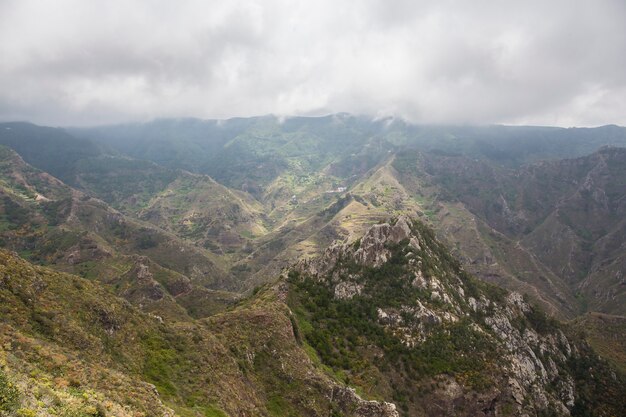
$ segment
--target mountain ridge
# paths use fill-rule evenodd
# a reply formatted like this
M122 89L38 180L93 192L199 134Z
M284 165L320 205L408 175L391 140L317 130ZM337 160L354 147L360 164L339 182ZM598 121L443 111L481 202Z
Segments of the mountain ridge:
M401 217L395 221L372 226L359 242L333 246L319 259L299 264L288 272L289 278L266 287L227 311L187 322L143 312L104 288L99 283L32 265L1 249L2 278L0 285L3 313L0 358L5 376L17 384L20 409L38 412L49 410L128 415L136 412L161 415L242 415L263 416L294 415L321 416L331 414L357 417L421 415L420 408L432 415L490 415L503 410L514 416L529 410L546 409L565 416L570 409L576 416L593 406L597 416L623 409L615 390L626 389L620 373L611 378L610 370L582 342L565 335L560 328L517 296L465 276L431 231L421 223ZM374 308L374 320L354 327L355 345L384 342L382 356L358 355L369 366L353 366L350 347L325 354L323 341L310 333L326 329L336 311L330 306L362 302ZM388 362L401 364L411 351L418 366L413 372L425 374L403 388L391 379L374 384L360 373ZM492 346L506 351L508 342L525 349L509 351L518 362L508 371L529 383L493 385L489 378L501 376L503 361L495 361L481 341L486 337L501 341ZM328 306L301 296L329 280L343 288L332 291ZM402 321L410 319L393 311L416 302L417 321L407 327ZM79 361L60 366L40 359L52 352L59 360L74 353ZM37 403L33 395L40 385L39 378L50 379L50 388ZM561 374L565 385L556 391L546 391L549 379ZM344 276L343 268L351 262L345 251L356 254L359 268ZM597 372L593 380L577 369L591 365ZM464 313L484 334L454 317ZM447 359L424 347L436 341ZM375 329L375 338L361 339L360 329ZM128 384L145 393L131 401ZM318 282L306 281L313 261ZM404 365L380 370L382 376L396 369L404 376ZM433 377L432 387L414 391L416 384L426 383ZM374 400L362 400L348 384ZM386 278L381 282L368 280L367 273ZM343 338L351 334L330 331L329 336ZM387 284L406 282L410 291ZM443 336L450 330L454 336L450 346ZM366 278L354 287L355 272ZM323 306L311 317L309 309L312 305ZM19 366L29 362L30 376ZM119 371L121 379L103 378ZM80 399L72 401L71 392L81 393ZM351 372L345 372L344 354ZM525 366L526 354L534 366ZM89 371L102 377L91 379ZM400 293L399 304L392 300ZM600 386L609 390L600 395ZM399 408L383 400L394 401Z

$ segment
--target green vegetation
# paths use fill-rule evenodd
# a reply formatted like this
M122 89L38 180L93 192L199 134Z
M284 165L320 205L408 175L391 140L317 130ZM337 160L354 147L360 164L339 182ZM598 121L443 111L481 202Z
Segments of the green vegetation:
M626 318L619 316L609 315L598 313L589 313L576 319L572 322L572 326L579 332L581 338L585 339L601 357L610 362L626 376L626 349L623 348L626 346Z
M469 319L446 325L432 325L430 335L426 342L411 348L379 322L378 310L412 305L418 300L429 299L429 292L412 286L406 276L407 250L406 241L391 247L391 258L379 268L361 267L345 259L338 268L359 276L359 282L364 285L362 295L344 300L335 298L332 286L310 277L304 277L295 272L291 272L289 281L293 290L290 303L297 315L299 330L324 364L332 368L334 372L346 371L353 375L368 372L370 367L375 366L382 372L401 373L407 384L441 374L457 376L474 389L484 389L490 385L489 378L484 372L489 366L488 358L495 358L497 354L496 346L483 334L471 329ZM427 243L440 250L441 258L433 256L423 259L425 269L429 271L458 268L458 264L447 265L451 260L445 251L435 245L434 237L428 229L420 225L415 225L425 234ZM382 359L371 363L364 352L371 350L374 345L385 353ZM466 282L474 279L466 277Z
M421 250L409 249L407 240L386 247L390 256L379 268L365 267L346 256L329 273L333 280L291 272L287 300L293 316L282 301L282 286L259 285L275 279L284 264L321 253L335 239L350 239L352 252L363 248L362 232L370 225L407 212L427 220L453 246L467 268L503 285L538 295L545 304L573 315L576 305L622 313L624 292L619 283L623 236L624 152L610 148L581 159L520 166L537 159L583 155L599 143L626 144L623 129L609 127L584 131L541 128L477 128L417 127L401 123L334 115L321 118L296 118L280 121L272 117L224 121L164 120L146 124L71 130L100 144L78 139L62 130L12 123L0 130L0 142L15 148L24 160L62 179L65 184L23 162L14 152L0 145L0 241L3 246L37 263L82 276L91 281L31 266L2 251L3 272L0 278L1 360L7 364L0 376L1 399L17 397L10 412L26 417L46 411L61 416L161 415L166 405L182 416L223 416L243 413L276 416L351 414L327 399L331 384L354 386L361 396L395 402L403 415L428 414L422 407L438 401L458 383L467 405L489 400L495 387L508 386L502 378L505 346L489 322L508 301L506 291L473 278L421 222L411 225L420 236ZM577 381L574 415L615 414L623 397L621 380L580 341L571 339L583 356L566 361L536 348L534 353L545 364L552 359L560 376L569 375ZM567 329L535 307L511 320L514 332L533 332L548 341ZM598 322L584 337L617 367L624 363L620 341L607 335L608 324ZM334 291L341 280L359 287L357 295L339 299ZM545 389L555 396L562 388L555 382ZM247 300L230 291L253 290ZM580 189L588 177L594 181L592 189ZM513 413L514 405L506 403L500 411ZM563 259L571 260L571 271L563 267ZM418 269L425 284L414 281Z
M172 364L175 364L176 352L172 349L162 340L156 336L145 337L143 341L145 348L145 355L144 374L147 380L156 386L160 394L167 398L172 398L176 396L177 392L176 388L171 381L172 379Z
M4 415L3 416L16 410L19 405L19 392L15 385L10 381L2 370L0 370L0 415Z

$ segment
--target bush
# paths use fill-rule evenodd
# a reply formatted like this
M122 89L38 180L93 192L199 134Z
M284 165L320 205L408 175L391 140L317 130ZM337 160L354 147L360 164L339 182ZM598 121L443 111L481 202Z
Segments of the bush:
M36 417L37 414L36 411L28 408L20 408L17 412L17 416L20 417Z
M0 370L0 415L4 415L14 411L19 405L19 392L17 388L11 381L9 381L5 374Z

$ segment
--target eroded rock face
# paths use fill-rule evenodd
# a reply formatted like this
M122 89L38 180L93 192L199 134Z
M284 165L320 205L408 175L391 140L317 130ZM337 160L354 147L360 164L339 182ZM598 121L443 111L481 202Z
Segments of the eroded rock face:
M396 244L406 239L409 239L409 245L417 250L421 249L419 238L411 229L410 224L411 220L404 216L400 216L394 225L387 223L373 225L358 242L358 248L354 245L349 245L338 243L333 244L326 249L321 257L311 260L307 260L299 264L298 268L312 275L324 275L343 257L349 256L355 260L358 264L366 266L377 267L388 261L390 254L388 247L389 244Z
M340 282L335 286L334 293L335 298L342 299L350 299L356 295L360 295L363 288L363 286L359 284L352 282Z
M332 395L332 402L338 405L339 409L348 411L350 416L355 417L399 417L399 414L394 404L388 402L370 401L361 399L356 393L353 388L337 386L333 388Z
M418 248L419 246L418 239L412 234L407 217L400 217L394 225L386 223L372 226L361 240L359 249L354 253L354 257L357 262L363 265L378 267L388 260L390 253L386 246L389 243L398 243L402 240L412 238Z

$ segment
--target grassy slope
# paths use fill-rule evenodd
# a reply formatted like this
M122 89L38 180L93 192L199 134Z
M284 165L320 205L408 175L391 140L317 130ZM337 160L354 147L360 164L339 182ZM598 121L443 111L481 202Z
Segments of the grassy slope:
M589 313L578 318L573 321L573 326L582 332L582 335L599 354L608 360L624 373L626 373L626 317L609 315L598 313Z
M171 411L180 416L323 416L335 407L349 417L355 403L332 404L330 394L338 385L310 360L294 332L294 326L289 309L283 302L280 287L266 288L229 311L215 315L208 319L180 322L162 319L141 311L114 295L98 283L30 264L7 251L0 250L0 395L7 391L18 399L9 405L0 401L0 407L22 409L21 415L101 416L106 415L136 416L149 415L170 415Z

